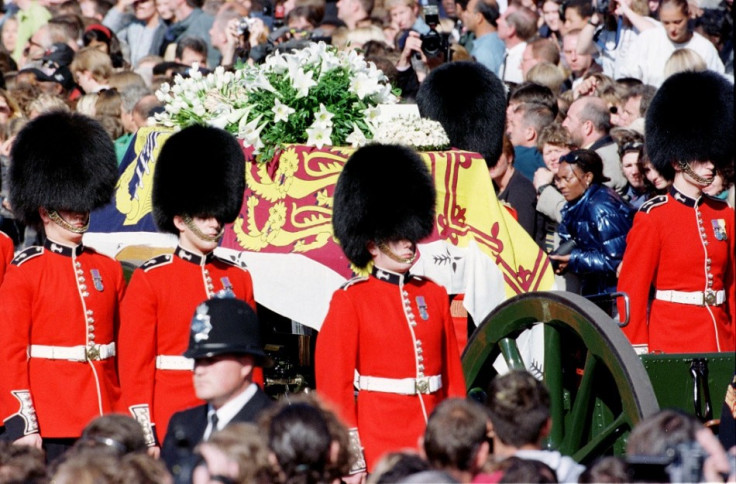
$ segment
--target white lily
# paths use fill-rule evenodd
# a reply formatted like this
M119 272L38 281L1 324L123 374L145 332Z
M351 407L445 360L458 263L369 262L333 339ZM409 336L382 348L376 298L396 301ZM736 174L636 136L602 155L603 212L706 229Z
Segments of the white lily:
M310 88L316 86L317 82L313 78L313 72L305 72L298 66L290 71L289 75L291 79L292 87L297 90L296 98L299 99L307 96Z
M328 111L325 106L321 102L319 111L315 113L315 118L313 126L322 126L326 128L332 128L332 119L334 116L334 114Z
M347 142L353 147L359 147L363 146L367 142L367 138L357 125L353 122L353 130L350 135L346 138L346 142Z
M309 146L315 146L321 149L325 145L331 144L331 140L332 128L314 124L306 130L308 137L306 144Z
M350 91L355 93L361 100L368 96L375 94L381 90L381 86L376 78L372 78L365 73L358 73L352 79L350 87Z
M289 115L295 113L295 109L287 105L282 103L278 98L275 98L275 104L272 110L274 113L274 123L283 122L288 122Z

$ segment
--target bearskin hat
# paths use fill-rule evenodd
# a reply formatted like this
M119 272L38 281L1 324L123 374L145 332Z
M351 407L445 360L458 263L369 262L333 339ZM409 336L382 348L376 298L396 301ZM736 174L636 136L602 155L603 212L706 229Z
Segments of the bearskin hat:
M658 90L651 103L646 115L645 134L646 151L653 165L662 176L673 181L675 173L672 163L676 162L711 161L717 168L727 166L734 161L734 86L721 75L711 71L703 72L683 72L669 77Z
M502 152L502 140L505 129L506 96L504 87L499 78L484 66L475 62L452 62L443 65L431 71L420 87L416 97L420 115L440 122L446 131L452 146L461 149L481 153L489 167L495 166Z
M157 161L154 174L152 196L154 220L159 230L179 235L179 231L175 226L173 220L176 215L200 216L205 215L214 217L223 223L233 222L241 209L245 184L245 160L241 146L231 134L218 128L195 125L184 129L173 135L165 142Z
M332 220L334 232L349 260L359 267L364 267L373 259L365 246L370 241L384 241L405 239L416 242L430 235L434 227L435 204L436 194L433 180L424 162L412 149L399 146L374 144L359 149L347 161L338 179L334 194L333 216Z
M38 225L41 221L38 211L40 207L57 210L66 210L78 212L89 212L110 202L116 185L118 170L113 142L102 126L96 121L81 114L65 112L54 112L40 116L29 123L19 132L11 150L10 181L10 199L15 215L26 225Z

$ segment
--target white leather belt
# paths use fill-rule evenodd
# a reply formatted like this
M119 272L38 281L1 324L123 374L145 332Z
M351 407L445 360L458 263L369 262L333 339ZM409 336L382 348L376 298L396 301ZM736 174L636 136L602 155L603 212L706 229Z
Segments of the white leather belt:
M712 290L704 291L688 292L669 290L657 290L655 296L657 300L700 306L716 306L725 303L725 290L714 291Z
M433 393L442 388L442 380L441 375L429 376L430 377L397 379L365 376L358 377L358 389L377 392L393 393L405 395L428 394Z
M156 368L166 370L188 370L190 371L194 369L194 360L183 356L169 355L158 355L156 358Z
M102 345L96 344L88 346L83 345L68 347L61 346L33 345L29 345L29 356L32 358L39 358L55 360L65 360L79 362L104 360L116 356L116 347L114 342Z

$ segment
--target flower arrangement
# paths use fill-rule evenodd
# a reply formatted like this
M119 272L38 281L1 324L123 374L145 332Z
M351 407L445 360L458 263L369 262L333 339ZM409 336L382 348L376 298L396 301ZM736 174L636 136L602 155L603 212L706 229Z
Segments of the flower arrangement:
M419 151L436 151L448 149L450 145L450 141L442 125L437 121L412 115L398 115L384 121L380 119L373 124L373 142L388 144L398 144L412 147Z
M360 146L373 137L375 121L379 113L378 104L394 103L398 101L384 74L355 51L341 52L321 42L291 53L273 53L262 65L242 67L234 72L227 72L219 66L213 73L204 76L195 69L189 78L177 77L172 86L164 83L156 94L165 105L165 112L155 115L156 124L172 127L184 127L195 124L207 124L222 128L244 140L244 144L253 146L257 161L269 160L284 143L299 143L320 147L324 145L346 145Z

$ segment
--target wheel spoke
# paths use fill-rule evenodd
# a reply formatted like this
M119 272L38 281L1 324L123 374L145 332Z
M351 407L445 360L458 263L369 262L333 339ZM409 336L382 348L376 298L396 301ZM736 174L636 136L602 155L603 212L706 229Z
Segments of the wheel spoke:
M571 414L570 420L571 424L566 435L564 442L560 449L564 453L570 453L579 447L583 440L583 434L586 430L586 426L590 421L590 416L593 403L593 390L596 367L598 363L598 359L589 351L586 356L584 368L583 376L577 391Z
M559 331L554 327L550 325L544 325L545 336L544 361L544 382L548 389L550 394L550 414L552 421L552 428L548 438L548 444L550 448L558 449L561 444L564 433L564 403L562 377L562 363Z
M624 413L622 411L615 420L599 432L591 439L585 445L572 455L573 459L579 462L585 462L589 456L599 453L611 444L623 434L623 432L631 427Z
M509 338L502 338L499 342L500 351L504 357L506 363L510 370L525 370L526 368L522 359L515 339Z

